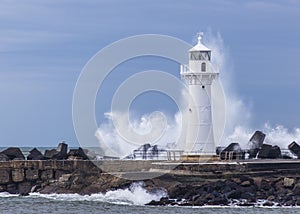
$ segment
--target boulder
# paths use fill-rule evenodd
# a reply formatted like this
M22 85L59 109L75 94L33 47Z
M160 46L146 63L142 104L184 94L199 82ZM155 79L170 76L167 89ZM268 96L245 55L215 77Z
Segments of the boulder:
M292 143L288 145L288 149L295 155L298 157L299 160L300 156L300 147L294 140Z
M48 159L53 159L60 160L67 159L68 155L67 156L68 145L63 142L61 144L60 142L57 148L57 149L46 150L44 156Z
M285 177L283 181L283 183L284 187L291 188L293 187L295 183L295 179L291 178Z
M70 149L69 153L67 155L68 159L78 159L87 160L89 159L87 155L85 153L81 147L77 148L79 149Z
M68 146L64 141L60 143L59 144L57 148L57 151L61 153L62 154L66 155L68 150Z
M10 178L10 173L8 169L0 169L0 184L6 184L10 182L11 181Z
M57 153L56 149L52 149L50 150L45 150L44 157L48 159L53 159L54 157L58 152Z
M239 144L240 143L232 143L224 149L220 154L220 156L221 160L225 160L240 159L244 159L245 157L245 153L241 148Z
M29 182L21 182L23 183L19 183L18 186L18 191L19 195L24 196L30 195L28 194L30 193L32 188L32 184Z
M281 158L281 151L279 147L278 146L274 146L267 144L263 144L258 154L258 158L265 159L274 159Z
M9 161L10 159L8 156L2 153L0 153L0 161Z
M23 154L19 148L15 147L10 147L1 152L1 154L3 154L7 156L10 160L25 160L25 158Z
M35 148L30 151L28 157L27 155L27 160L43 160L47 159L45 157L38 149Z
M260 131L256 131L250 139L248 143L249 151L249 158L256 158L257 154L259 150L263 144L265 138L265 134L264 133Z
M18 190L17 185L16 183L10 183L12 184L7 184L7 188L6 191L11 194L18 194Z

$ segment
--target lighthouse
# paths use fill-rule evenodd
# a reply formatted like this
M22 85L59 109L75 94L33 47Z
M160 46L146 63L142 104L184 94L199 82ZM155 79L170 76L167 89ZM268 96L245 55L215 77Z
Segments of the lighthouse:
M215 154L214 130L212 117L211 86L214 80L218 78L219 73L213 70L211 63L211 50L202 44L202 39L203 33L198 33L198 43L194 47L189 50L189 65L181 65L180 73L182 79L186 80L189 91L188 120L188 124L185 145L185 151L189 153L196 153L202 155L211 155Z

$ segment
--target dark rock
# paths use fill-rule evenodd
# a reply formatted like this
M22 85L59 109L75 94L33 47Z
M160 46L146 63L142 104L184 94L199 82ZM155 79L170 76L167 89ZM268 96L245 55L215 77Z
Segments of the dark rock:
M31 193L32 184L29 182L21 182L23 183L19 183L18 186L18 192L21 196L25 196L29 195L30 191Z
M31 181L39 179L39 170L37 169L28 169L25 171L25 175L26 179Z
M0 169L0 184L6 184L10 182L10 172L6 169Z
M162 206L166 204L162 203L164 202L158 201L153 200L148 203L144 205L158 206Z
M45 150L44 157L46 157L48 159L53 159L56 154L58 153L56 149L52 149L50 150Z
M57 148L57 151L61 153L63 155L67 155L68 147L68 145L63 141L61 144L60 142Z
M297 206L300 206L300 197L298 197L296 203Z
M49 170L45 170L41 172L41 179L44 180L52 179L53 177L53 170L51 169L47 169Z
M0 153L0 161L9 161L10 159L8 156L2 153Z
M275 201L276 197L273 195L270 196L266 199L269 201Z
M238 204L238 206L245 207L255 206L255 204L247 201L243 202L242 202Z
M3 154L7 156L10 160L25 160L25 158L23 154L19 148L15 147L10 147L1 152L1 154Z
M152 200L152 201L146 204L146 205L150 205L161 206L168 205L173 203L174 205L175 201L175 200L170 199L167 197L163 197L158 201Z
M284 205L287 206L295 206L296 205L296 201L292 200L289 200L285 202Z
M206 204L211 205L228 205L229 203L229 202L225 197L219 196L221 197L217 197L207 202L209 203Z
M295 155L298 157L299 160L300 156L300 147L294 140L292 143L288 145L288 149Z
M27 156L27 160L45 160L46 158L44 156L38 149L35 148L31 150L29 155Z
M229 187L232 191L233 190L240 188L240 186L236 183L230 180L226 180L225 185Z
M260 131L256 131L250 139L248 144L249 146L249 158L254 158L256 157L259 150L263 144L265 138L265 134L264 133Z
M261 180L260 189L266 190L270 190L272 188L270 183L271 182L264 179Z
M241 148L239 144L240 143L232 143L224 149L220 154L220 156L221 160L225 160L238 159L244 159L245 155L245 153Z
M240 199L241 198L241 194L242 194L241 190L234 190L232 191L227 194L227 198L232 199Z
M60 142L57 148L57 149L46 150L44 156L48 159L53 159L60 160L67 159L68 155L67 154L68 145L63 142L61 144Z
M294 186L293 191L293 193L296 195L300 196L300 183L298 183Z
M266 201L263 205L264 206L273 206L274 204L274 203L270 201Z
M254 202L256 200L256 196L252 193L248 192L242 192L241 197L243 199L245 199L249 201Z
M278 146L274 146L267 144L263 144L258 154L258 158L265 159L274 159L281 158L281 151L279 147Z
M14 183L10 183L12 184L8 184L7 187L6 191L9 193L14 194L18 194L18 189L16 184Z
M70 149L69 153L67 155L68 159L79 159L88 160L88 157L87 156L81 147L77 148L79 149Z

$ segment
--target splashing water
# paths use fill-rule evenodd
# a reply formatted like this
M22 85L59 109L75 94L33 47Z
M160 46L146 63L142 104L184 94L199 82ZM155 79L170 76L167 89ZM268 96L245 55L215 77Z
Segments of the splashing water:
M246 103L237 95L233 78L234 77L233 68L228 49L224 44L224 42L220 33L215 34L209 29L204 38L205 43L213 52L212 62L215 68L220 69L220 77L226 97L227 108L226 111L226 125L222 140L219 145L224 146L228 145L232 142L239 142L242 148L246 148L248 142L250 138L256 130L262 130L266 135L265 143L279 146L285 150L292 141L300 142L300 128L294 128L293 130L289 130L282 125L271 126L270 124L264 124L261 129L254 128L249 125L251 121L251 103ZM128 145L124 140L119 137L114 127L109 118L106 123L102 123L96 133L96 135L100 142L104 142L109 145L115 150L124 155L131 153L133 149L138 148L133 145ZM168 123L168 127L163 137L156 143L163 146L171 142L175 142L183 126L185 125L181 124L180 114L176 113L173 118L167 118ZM150 130L148 115L143 115L142 118L133 118L133 126L138 133L144 133ZM179 146L180 149L184 148L184 142L178 142L183 144Z
M148 192L147 190L143 188L143 182L133 183L129 188L125 189L120 189L106 192L105 194L100 193L96 194L87 195L71 194L48 194L32 193L27 197L40 198L40 197L58 201L92 201L110 203L114 204L131 205L144 205L148 203L153 200L159 201L163 197L167 196L166 192L162 190L157 191L153 193ZM0 198L16 197L20 197L19 195L11 194L5 192L0 194Z

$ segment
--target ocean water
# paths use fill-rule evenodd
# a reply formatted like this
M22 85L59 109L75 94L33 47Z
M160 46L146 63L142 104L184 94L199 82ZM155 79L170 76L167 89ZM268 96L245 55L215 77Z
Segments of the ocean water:
M110 214L117 213L129 213L127 214L136 213L155 214L159 213L186 214L196 213L219 214L232 214L245 213L249 214L264 213L285 214L300 213L300 207L263 207L258 205L255 207L242 207L230 206L222 207L218 206L196 207L188 207L168 206L164 207L156 206L147 206L143 205L153 200L157 200L161 197L167 194L164 192L158 192L154 194L149 193L139 184L137 184L129 189L110 191L105 194L96 194L83 196L76 194L46 194L32 193L28 196L20 196L7 193L0 193L0 213L71 213L106 213Z

